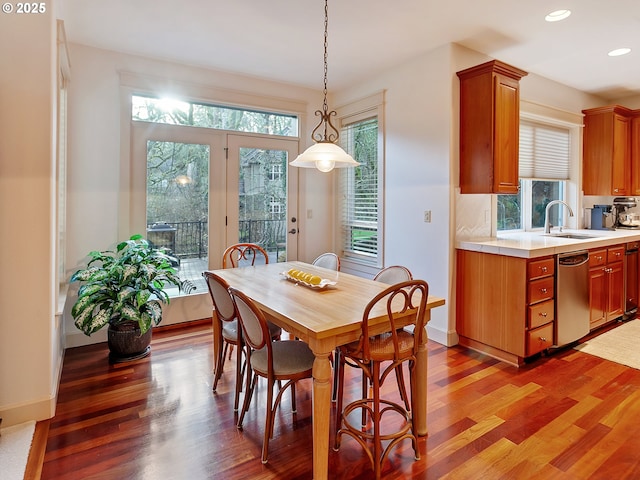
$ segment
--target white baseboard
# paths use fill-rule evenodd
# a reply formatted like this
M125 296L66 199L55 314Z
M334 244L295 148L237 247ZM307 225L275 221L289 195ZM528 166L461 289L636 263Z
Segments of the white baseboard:
M3 406L0 412L0 418L2 418L2 428L22 423L33 420L38 421L49 419L54 417L57 400L57 396L52 397L32 402L10 406Z
M457 332L453 331L445 331L441 330L436 327L429 324L427 327L427 333L429 339L448 347L450 347L458 344L459 340Z

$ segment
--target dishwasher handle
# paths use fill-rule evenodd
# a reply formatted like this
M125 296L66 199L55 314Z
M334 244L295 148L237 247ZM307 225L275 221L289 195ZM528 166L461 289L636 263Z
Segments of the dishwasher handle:
M580 251L578 252L574 252L563 254L558 254L558 264L567 267L578 267L585 264L589 261L589 251Z

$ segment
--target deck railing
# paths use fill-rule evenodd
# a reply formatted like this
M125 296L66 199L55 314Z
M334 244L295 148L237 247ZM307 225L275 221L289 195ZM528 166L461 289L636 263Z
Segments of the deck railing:
M159 222L147 227L147 237L151 243L159 247L166 247L177 257L181 259L192 258L206 258L208 253L208 221L192 221L190 222ZM239 225L239 242L246 243L255 243L263 247L269 252L275 252L276 254L285 249L286 239L286 220L240 220Z

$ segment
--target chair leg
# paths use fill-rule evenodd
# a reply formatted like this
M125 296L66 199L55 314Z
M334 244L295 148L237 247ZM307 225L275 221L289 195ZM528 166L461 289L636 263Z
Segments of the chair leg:
M247 370L246 391L242 409L238 420L237 427L238 429L242 429L242 427L244 416L248 409L255 386L257 382L257 374L252 372L249 366ZM249 362L249 360L246 361Z
M332 402L335 403L337 398L338 380L338 366L340 359L340 351L337 347L333 353L333 383L332 398Z
M273 394L274 382L269 382L267 390L267 414L265 424L265 431L263 443L262 456L262 463L266 464L268 460L268 448L269 440L272 435L274 418Z
M338 452L340 445L340 435L338 433L342 426L343 393L344 387L344 359L338 354L335 361L337 366L337 375L338 379L337 383L336 402L335 425L335 433L334 450Z
M400 395L404 403L405 407L408 411L412 411L411 410L410 402L408 397L404 379L403 368L402 364L395 367L396 378Z
M214 374L214 380L212 389L214 392L216 391L218 382L221 377L224 368L225 358L227 350L229 344L221 338L220 341L220 346L218 350L218 357L216 363L216 368Z
M372 418L374 433L373 440L374 454L373 456L375 460L374 471L376 480L380 480L381 472L381 463L382 449L380 427L381 414L380 409L380 386L379 381L380 375L380 362L372 362L373 400L373 418Z
M244 348L240 345L238 345L236 356L236 384L235 389L234 408L234 412L238 412L240 392L242 391L242 385L244 377L244 369L242 359Z
M297 413L296 402L296 384L297 383L293 382L290 387L291 389L291 397L292 409L292 413L295 414Z

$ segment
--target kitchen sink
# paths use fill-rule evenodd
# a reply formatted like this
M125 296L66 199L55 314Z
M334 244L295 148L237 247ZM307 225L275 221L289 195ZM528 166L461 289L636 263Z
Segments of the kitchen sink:
M554 233L552 234L545 234L545 236L555 237L556 238L577 239L589 239L598 238L595 236L582 234L570 233Z

